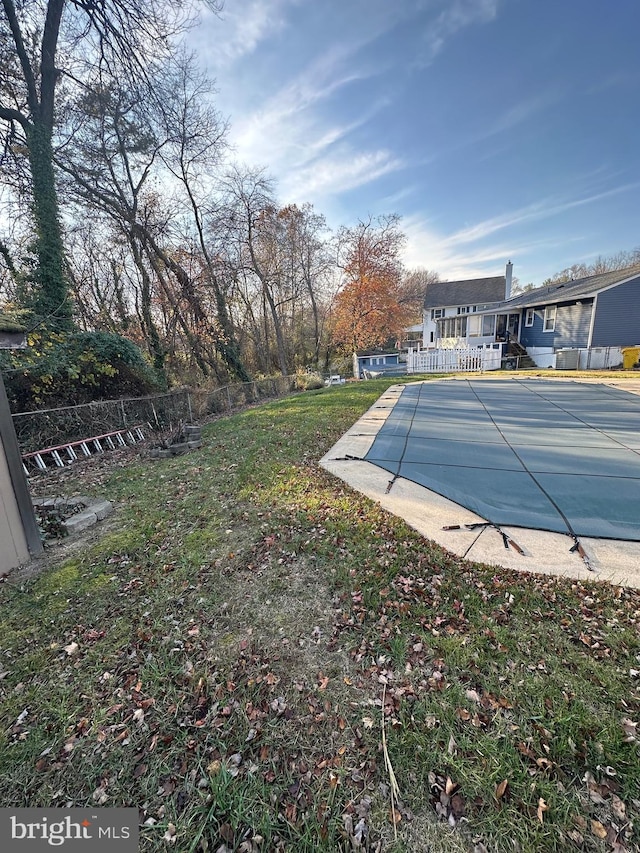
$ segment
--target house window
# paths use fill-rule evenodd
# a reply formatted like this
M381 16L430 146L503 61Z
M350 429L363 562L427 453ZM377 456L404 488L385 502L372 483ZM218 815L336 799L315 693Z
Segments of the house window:
M467 334L467 317L450 317L450 318L443 319L439 325L439 338L465 338Z
M436 309L432 309L431 312L431 319L434 320L440 319L440 318L444 317L444 309L442 308L438 308Z
M556 316L557 306L554 305L545 307L544 317L544 321L543 330L546 332L553 332L555 329Z
M483 323L482 330L482 336L493 336L495 333L495 315L484 315L482 319Z
M533 308L529 308L526 310L525 323L525 327L533 327L534 323L535 312Z
M466 314L470 312L470 307L468 306L461 306L457 308L457 313L458 315L462 314Z
M481 335L482 325L482 320L481 316L478 315L474 316L470 316L468 320L468 326L467 326L469 337L477 337Z

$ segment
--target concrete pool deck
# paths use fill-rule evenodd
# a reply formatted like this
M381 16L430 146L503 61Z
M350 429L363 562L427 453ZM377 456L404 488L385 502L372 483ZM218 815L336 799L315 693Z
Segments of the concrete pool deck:
M457 555L478 562L527 572L534 572L590 581L597 580L640 588L640 542L579 537L586 559L572 549L574 542L570 536L536 529L502 526L499 530L489 525L469 530L466 525L482 524L486 521L464 507L400 476L388 491L391 474L374 464L363 460L379 431L396 404L404 384L391 386L355 424L349 429L320 461L321 466L392 513L402 518L419 533ZM605 384L640 396L640 379L559 379L553 381ZM502 532L517 545L506 549ZM462 376L433 382L453 382L470 378ZM474 380L484 377L473 375Z

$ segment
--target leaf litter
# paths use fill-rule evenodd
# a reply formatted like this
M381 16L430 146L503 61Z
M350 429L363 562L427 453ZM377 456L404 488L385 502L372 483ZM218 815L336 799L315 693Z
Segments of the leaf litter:
M70 603L72 629L65 634L62 657L48 659L57 677L77 686L78 708L71 723L49 725L48 742L34 758L46 802L55 802L71 767L88 779L70 799L108 805L132 796L139 802L146 850L180 844L201 832L195 849L302 849L299 835L312 815L322 843L364 851L386 849L397 831L411 850L464 848L482 826L490 836L474 838L475 849L492 849L490 815L517 814L534 839L538 828L590 849L632 850L637 841L637 799L629 795L629 771L637 777L637 722L640 705L632 674L638 663L638 597L635 592L472 567L428 545L361 499L351 498L352 524L341 522L344 491L310 465L282 479L283 505L277 510L258 500L235 508L223 521L230 548L186 574L174 545L190 533L178 516L145 545L110 552L107 570L122 602L108 621L90 620ZM590 671L594 707L604 707L606 691L624 675L630 688L615 699L615 722L627 765L607 746L599 750L588 720L565 737L567 753L558 755L555 712L569 713L578 700L569 682L563 693L542 687L554 673L554 651L534 639L552 626L568 665ZM272 823L266 830L241 819L233 790L252 792L264 785ZM27 742L45 721L38 702L30 704L27 718L14 712L10 738ZM560 828L555 802L573 792L574 823ZM481 756L489 740L510 746L509 764ZM117 613L136 615L116 646L110 643ZM516 687L519 680L541 692L534 716ZM188 493L182 484L167 496L167 505L176 508ZM326 494L312 505L313 489L300 496L296 478ZM102 491L110 476L106 468L96 476ZM382 746L382 723L394 784ZM455 835L437 835L435 820ZM164 600L164 615L154 602L157 593ZM581 787L571 780L582 766ZM91 689L79 682L91 671ZM416 748L428 750L416 764ZM405 743L414 760L405 760Z

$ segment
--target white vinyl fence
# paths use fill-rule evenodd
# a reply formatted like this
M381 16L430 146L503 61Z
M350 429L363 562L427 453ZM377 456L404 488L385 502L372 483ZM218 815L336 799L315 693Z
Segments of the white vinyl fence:
M502 344L495 344L483 347L470 347L423 350L414 350L410 349L407 358L407 373L479 372L501 369Z

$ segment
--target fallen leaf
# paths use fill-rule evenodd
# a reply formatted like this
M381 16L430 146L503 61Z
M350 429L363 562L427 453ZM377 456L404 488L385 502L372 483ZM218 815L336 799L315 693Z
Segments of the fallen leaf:
M280 696L273 700L270 704L271 709L278 715L282 714L287 710L287 705L284 697Z
M600 821L592 819L591 822L591 827L592 833L598 837L598 838L603 839L607 837L607 832L604 826Z
M445 785L445 792L447 796L451 796L455 791L458 787L458 784L452 781L450 777L447 777Z
M79 645L75 641L63 647L68 656L72 656L76 654L79 650Z
M451 808L453 817L457 820L464 815L465 811L465 806L464 799L459 792L454 794L451 798Z
M402 821L402 815L397 809L393 808L389 812L389 821L392 825L396 826Z
M623 821L626 819L626 806L624 802L616 795L612 793L611 802L611 808L614 815L618 820Z
M502 782L497 785L495 793L496 799L500 800L505 794L507 790L508 786L508 780L504 779Z
M219 833L223 840L229 844L233 844L234 840L234 832L232 826L226 822L221 825L219 829Z
M169 844L175 844L176 840L176 829L174 823L169 823L166 831L163 837L164 841Z
M539 798L537 810L537 815L539 822L543 823L543 813L548 811L548 807L543 798Z
M92 795L93 800L99 805L103 805L108 800L108 796L106 792L106 788L101 785L95 789Z

